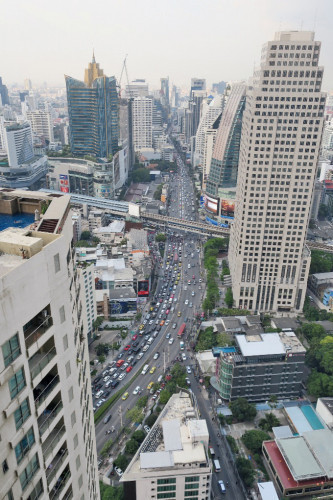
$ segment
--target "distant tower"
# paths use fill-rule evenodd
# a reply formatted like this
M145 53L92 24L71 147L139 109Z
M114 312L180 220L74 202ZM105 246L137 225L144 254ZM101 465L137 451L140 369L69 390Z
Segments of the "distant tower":
M28 91L32 90L32 83L30 79L26 78L24 81L24 87L26 91Z
M89 87L91 87L95 79L96 79L105 75L104 74L103 70L99 68L99 64L97 62L96 64L94 52L93 50L92 62L88 64L88 68L86 70L85 68L84 83Z
M9 105L9 101L8 90L6 86L2 82L2 77L0 77L0 105L4 106L5 104Z

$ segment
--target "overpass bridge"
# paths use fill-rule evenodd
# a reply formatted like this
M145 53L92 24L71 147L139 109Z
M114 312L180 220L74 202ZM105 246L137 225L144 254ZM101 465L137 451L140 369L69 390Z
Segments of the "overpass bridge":
M208 236L227 237L231 234L229 228L225 228L211 225L195 221L189 221L173 217L150 213L140 210L140 206L129 202L98 198L72 193L68 193L71 197L71 203L75 205L81 205L86 204L92 207L102 209L113 215L120 217L126 217L126 215L131 215L155 225L169 227L182 231ZM333 246L308 240L306 243L310 250L320 250L329 253L333 253ZM62 195L65 193L47 189L41 189L40 191Z

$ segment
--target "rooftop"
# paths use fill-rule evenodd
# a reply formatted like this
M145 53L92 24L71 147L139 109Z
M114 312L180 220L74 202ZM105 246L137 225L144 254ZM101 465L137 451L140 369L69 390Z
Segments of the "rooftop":
M307 352L293 331L288 332L272 333L262 333L258 334L256 333L244 335L240 334L234 335L242 355L245 357L271 355L283 355L287 353L304 353Z
M190 396L187 392L181 392L172 396L124 473L121 481L134 481L157 473L166 475L172 466L173 474L177 474L177 468L183 476L185 464L189 474L193 468L205 467L210 468L206 451L208 444L209 436L206 421L198 419L198 414Z
M279 500L279 498L276 492L273 482L270 481L262 483L258 483L258 490L261 496L261 500Z
M319 398L319 399L321 402L332 415L333 415L333 398L327 397L321 397L323 398Z

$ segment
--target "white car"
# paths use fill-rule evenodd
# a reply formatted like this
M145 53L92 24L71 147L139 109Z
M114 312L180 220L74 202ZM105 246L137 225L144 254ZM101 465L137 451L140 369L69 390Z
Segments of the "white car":
M174 339L172 338L169 339L169 344L172 345L174 341Z
M143 357L144 353L142 352L140 352L137 357L138 361L139 360Z
M187 357L186 359L186 355L183 351L181 354L183 361L186 361Z
M127 373L121 373L118 378L119 381L123 380L125 378L126 374Z
M195 296L195 292L193 290L191 294L193 296Z
M149 426L147 425L145 425L144 428L145 432L148 434L150 431L151 430Z
M115 467L115 470L118 476L121 477L122 477L123 473L123 472L119 467Z
M192 373L191 368L189 365L187 367L186 365L186 370L188 374L191 374Z
M189 300L187 298L185 301L185 305L188 305L189 304Z
M133 390L133 394L136 395L138 394L140 390L140 386L138 386Z
M153 357L154 360L158 359L160 355L159 352L156 352Z

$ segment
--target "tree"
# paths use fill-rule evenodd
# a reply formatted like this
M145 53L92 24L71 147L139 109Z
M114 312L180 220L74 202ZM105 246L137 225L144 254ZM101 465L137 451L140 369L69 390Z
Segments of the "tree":
M104 355L100 355L99 357L98 355L98 359L99 363L103 364L105 362L106 358Z
M91 235L90 231L83 231L81 234L81 238L79 239L84 240L89 240L91 239Z
M245 458L240 457L236 459L236 466L241 477L246 487L251 487L253 484L255 476L255 472L250 461L249 460Z
M232 289L230 288L228 288L225 295L225 302L227 306L227 307L232 308L233 304L233 296Z
M136 406L134 406L134 407L126 412L126 417L134 423L141 423L143 420L142 408L140 408Z
M156 416L153 412L152 414L148 416L145 422L149 427L152 427L154 424L157 418L157 414Z
M238 422L249 421L253 420L257 413L256 409L254 405L249 403L245 398L238 398L230 403L230 408L232 412L233 416Z
M276 427L280 425L280 421L279 420L274 413L270 412L271 413L266 414L264 418L259 421L259 426L262 430L267 431L272 431L272 427Z
M318 218L321 219L325 219L330 213L328 206L324 204L320 204L319 206L318 213Z
M107 456L109 451L113 444L113 440L111 439L109 439L104 445L100 453L102 457L106 457Z
M200 332L197 344L195 350L198 352L205 351L203 350L208 350L217 345L217 339L216 335L213 330L213 327L209 327L205 329L206 330Z
M131 439L126 443L125 448L125 452L128 454L132 455L136 452L139 447L139 445L137 441L133 439Z
M138 183L140 182L145 183L150 182L150 171L145 168L139 168L132 171L132 179L134 183Z
M315 369L313 369L308 379L307 386L308 392L312 395L316 397L333 397L333 377L328 375L329 374L319 372Z
M166 235L163 233L158 233L155 237L155 241L158 242L165 242L166 240Z
M105 343L100 343L95 347L95 351L97 356L106 355L108 354L110 348L109 344Z
M255 430L250 430L245 432L242 436L242 440L247 448L253 453L261 453L262 445L263 441L269 440L271 439L269 435L270 434L268 434L262 430L258 430L254 429Z
M169 391L165 389L161 391L159 400L161 404L166 404L170 398L172 394Z
M124 500L124 493L123 486L116 487L112 486L109 486L100 481L99 483L100 487L101 500Z
M146 436L146 435L143 430L138 430L133 433L132 438L133 439L138 443L141 444L144 440Z
M216 345L220 346L218 347L229 346L233 344L233 342L229 334L224 332L222 332L216 334Z
M210 311L214 309L214 303L207 297L206 297L203 302L202 307L205 313Z
M148 400L148 396L146 394L145 396L141 396L137 401L136 407L137 406L139 408L144 408L147 404Z
M136 316L136 320L139 321L140 321L142 317L142 313L141 312L137 312L135 318Z
M128 458L125 455L119 454L117 458L114 461L114 466L118 467L124 472L129 462Z
M104 318L100 316L96 318L93 323L93 326L95 329L99 327L103 323L104 319Z

